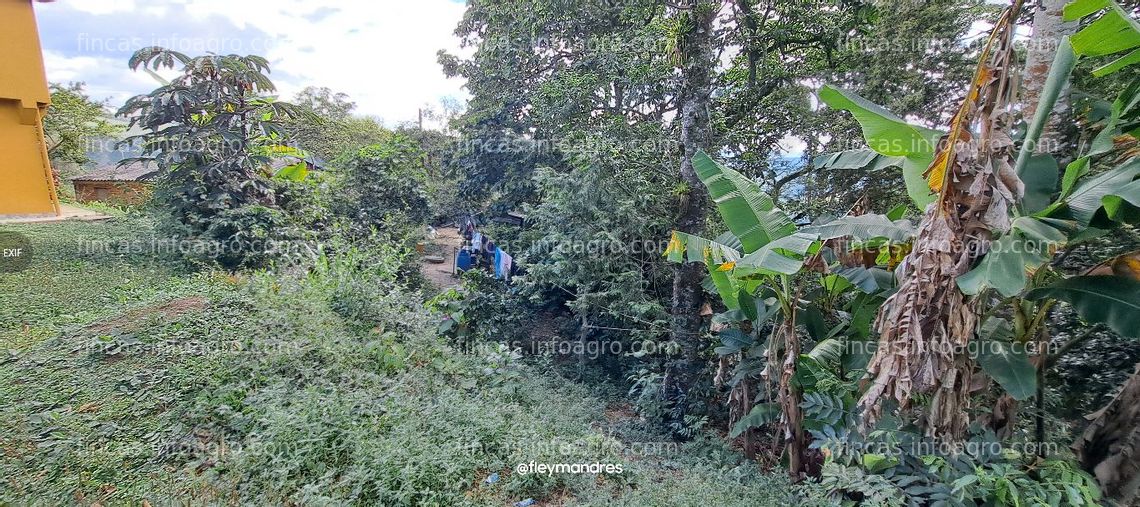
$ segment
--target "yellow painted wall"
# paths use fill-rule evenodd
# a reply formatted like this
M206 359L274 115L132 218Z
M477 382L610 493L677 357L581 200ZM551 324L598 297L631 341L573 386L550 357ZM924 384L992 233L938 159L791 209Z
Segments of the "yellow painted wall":
M5 161L0 166L0 215L59 215L59 208L42 131L42 118L50 101L36 24L31 0L0 0L0 19L4 27L0 30L0 129L0 151Z

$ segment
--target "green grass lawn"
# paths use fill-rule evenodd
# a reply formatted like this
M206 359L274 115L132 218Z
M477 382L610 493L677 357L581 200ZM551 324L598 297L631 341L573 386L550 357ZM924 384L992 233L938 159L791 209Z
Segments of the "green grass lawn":
M132 308L143 307L204 290L208 283L203 277L190 275L164 256L140 252L132 253L151 242L149 222L136 219L120 219L110 222L72 222L0 226L0 230L22 234L33 240L32 266L24 271L0 275L0 349L22 350L65 331L121 314ZM129 244L136 248L123 248Z
M0 337L6 350L0 362L0 504L149 504L454 505L508 505L531 497L546 505L798 505L784 479L763 473L711 439L648 454L630 452L635 441L666 441L636 419L607 420L607 403L534 361L514 358L491 347L476 353L460 353L434 334L434 318L422 307L420 295L395 287L382 267L347 275L334 261L307 272L287 275L192 272L165 256L142 253L94 253L75 246L92 240L149 238L151 225L141 220L120 219L107 223L67 223L5 227L29 236L35 247L34 263L26 272L0 275ZM622 474L519 475L514 467L532 461L540 463L617 462L626 467Z

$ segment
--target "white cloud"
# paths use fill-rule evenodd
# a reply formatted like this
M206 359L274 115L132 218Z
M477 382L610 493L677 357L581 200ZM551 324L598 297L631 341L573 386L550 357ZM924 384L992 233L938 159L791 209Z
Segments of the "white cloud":
M128 98L141 91L154 88L157 84L154 79L145 73L134 73L127 71L125 63L112 58L92 56L65 56L55 51L44 50L44 60L49 82L86 82L85 92L96 99L109 99L112 109L117 108Z
M144 11L148 15L160 18L161 23L134 22L114 35L120 38L136 37L143 41L166 41L192 54L208 50L260 54L271 60L272 78L285 98L308 86L324 86L349 95L358 105L358 113L382 117L389 124L415 120L419 106L436 103L445 96L467 99L461 80L445 78L435 57L438 50L458 51L458 40L452 33L464 13L465 4L449 0L419 0L412 2L385 0L336 2L325 8L303 0L182 0ZM125 67L128 54L94 55L68 51L44 51L49 81L86 80L91 91L120 103L123 98L152 88L154 83L147 75L132 73ZM95 28L102 16L116 16L136 8L133 1L87 0L37 5L41 18L47 9L61 9L52 15L80 18L67 20L72 27ZM62 31L65 24L40 24L41 37L67 38L76 34L49 32L54 26Z
M69 2L76 10L87 13L99 15L120 12L129 12L133 11L137 8L134 0L86 0L79 2Z

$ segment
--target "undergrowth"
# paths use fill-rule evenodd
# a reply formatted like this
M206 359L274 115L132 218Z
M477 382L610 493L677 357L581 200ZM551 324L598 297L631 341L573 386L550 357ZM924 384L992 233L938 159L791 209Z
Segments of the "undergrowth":
M648 454L633 441L666 441L631 418L616 424L606 419L607 402L590 395L590 390L495 344L455 348L436 333L438 318L423 307L421 295L398 282L404 254L380 242L321 256L309 269L236 275L184 272L151 256L120 255L92 257L52 244L145 229L137 223L69 224L23 228L45 255L29 271L0 277L6 289L24 280L38 280L29 297L6 295L10 304L32 304L13 311L40 333L8 354L0 371L0 504L113 504L136 503L359 505L506 505L531 498L551 504L622 505L778 505L794 501L785 479L765 474L713 439ZM622 473L521 474L515 467L528 463L621 463ZM74 295L57 311L35 301ZM122 296L127 279L138 288ZM73 263L66 276L51 274Z

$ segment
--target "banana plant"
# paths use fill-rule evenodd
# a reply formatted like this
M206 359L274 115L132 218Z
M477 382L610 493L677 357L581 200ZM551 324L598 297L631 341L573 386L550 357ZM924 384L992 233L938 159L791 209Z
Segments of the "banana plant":
M885 246L907 241L915 232L909 222L876 215L848 217L799 229L755 183L733 170L722 166L702 151L693 158L693 166L711 195L728 230L714 240L674 231L665 255L673 262L703 262L708 270L710 290L716 291L728 311L716 319L718 325L737 324L736 328L721 331L718 355L739 357L730 398L739 402L731 438L745 433L747 450L750 429L782 417L785 446L792 474L799 474L806 445L801 409L803 376L796 373L802 361L821 361L833 357L838 341L826 341L838 332L819 332L820 326L807 326L820 343L811 354L801 354L801 344L795 327L803 322L823 322L804 301L805 287L796 280L808 261L821 262L827 241L851 236L862 242L862 246L890 252ZM824 275L819 279L825 295L833 299L849 288L875 286L884 279L865 268ZM753 383L758 377L776 381L779 395L776 402L753 405ZM765 342L760 339L760 333L771 320L771 329ZM874 315L864 309L860 315Z
M1029 192L1014 213L1011 232L1003 236L975 269L959 280L959 286L966 294L977 294L989 288L1013 302L1019 340L1033 339L1034 324L1057 300L1069 302L1086 321L1104 324L1122 336L1140 338L1140 269L1117 270L1110 275L1066 277L1049 263L1058 249L1071 248L1124 223L1135 224L1140 216L1140 162L1136 157L1136 122L1140 115L1140 79L1123 89L1111 105L1103 126L1084 153L1066 167L1059 183L1056 176L1060 170L1051 156L1035 156L1032 152L1059 93L1079 58L1106 56L1132 49L1128 54L1093 70L1093 76L1109 75L1140 60L1140 26L1112 0L1076 0L1065 7L1064 19L1072 21L1088 16L1096 17L1077 33L1061 41L1036 113L1029 126L1017 160L1017 169L1028 190L1035 187L1039 197L1031 200ZM1100 161L1116 158L1116 165L1094 176L1090 170Z
M1116 269L1108 274L1065 277L1049 265L1056 252L1102 234L1119 223L1134 223L1140 215L1140 162L1134 160L1140 97L1140 83L1125 88L1102 119L1105 125L1084 154L1068 166L1058 179L1059 167L1051 156L1034 154L1034 148L1062 87L1078 60L1132 51L1093 71L1096 76L1106 75L1140 61L1140 26L1112 0L1076 0L1064 9L1066 20L1091 19L1077 34L1061 41L1035 116L1030 121L1013 169L1024 186L1024 195L1010 210L1009 231L994 230L997 237L974 267L954 281L957 288L969 298L996 293L1001 301L977 323L983 341L974 360L1014 398L1022 401L1038 393L1043 360L1032 366L1023 345L1043 338L1045 317L1057 301L1068 301L1088 322L1103 323L1125 337L1140 334L1140 284L1134 280L1135 270ZM925 170L930 189L938 188L934 145L922 140L942 133L911 124L849 92L825 86L818 95L825 104L850 111L861 124L869 149L817 156L817 168L903 168L911 197L920 208L936 196L917 183ZM1116 156L1119 161L1114 168L1093 175L1091 170L1098 162ZM1000 313L1010 314L1010 321L995 316ZM1116 259L1116 266L1131 266ZM931 168L920 168L925 161Z
M1124 223L1135 224L1140 215L1140 160L1136 160L1136 121L1140 114L1140 79L1127 86L1110 105L1102 127L1084 153L1066 167L1058 183L1059 165L1049 155L1034 155L1031 150L1041 132L1059 92L1079 58L1105 56L1131 48L1133 52L1093 71L1094 76L1107 75L1139 60L1140 28L1114 1L1075 1L1065 8L1065 19L1074 20L1093 14L1100 14L1070 39L1061 40L1036 114L1030 123L1017 163L1019 176L1043 198L1029 199L1030 194L1014 212L1013 230L998 240L999 247L988 253L975 270L958 280L962 291L974 295L990 288L1002 298L999 305L1008 306L1012 322L1001 319L990 329L1012 328L1011 342L1022 344L1038 343L1042 351L1050 338L1043 322L1058 302L1067 302L1088 324L1103 324L1123 337L1140 338L1140 268L1133 261L1138 253L1125 254L1076 276L1067 276L1050 262L1058 250L1073 248ZM1042 402L1046 367L1050 362L1043 352L1032 368L1010 367L1003 386L1014 400L1023 400L1035 394L1039 406ZM1014 421L1016 403L997 403L1006 407L1003 428L990 424L1000 433L1007 433ZM1044 418L1038 414L1036 424L1036 440L1045 440ZM1092 169L1105 163L1111 167L1095 175Z

